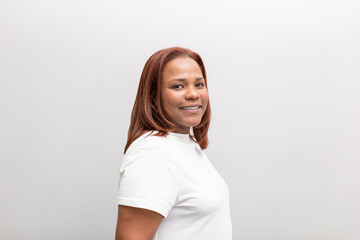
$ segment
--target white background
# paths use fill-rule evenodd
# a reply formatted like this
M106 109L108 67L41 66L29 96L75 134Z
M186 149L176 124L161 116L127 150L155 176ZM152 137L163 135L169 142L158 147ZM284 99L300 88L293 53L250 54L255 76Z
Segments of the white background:
M228 184L230 191L234 240L304 240L360 240L360 40L360 5L358 1L322 0L287 1L283 0L223 1L157 1L57 0L0 0L0 144L0 238L6 240L33 240L114 239L117 208L116 201L119 167L139 78L144 64L151 54L160 49L175 46L187 47L199 53L203 58L207 70L213 115L207 155Z

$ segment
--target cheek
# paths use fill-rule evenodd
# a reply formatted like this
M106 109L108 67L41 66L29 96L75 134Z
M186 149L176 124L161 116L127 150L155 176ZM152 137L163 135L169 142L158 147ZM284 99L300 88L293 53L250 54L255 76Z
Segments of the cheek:
M165 95L166 97L166 99L165 99L169 104L174 105L179 105L181 101L181 94L176 92L169 92Z
M208 91L207 90L202 93L202 98L203 102L207 104L208 102L209 97L208 96Z
M178 98L177 94L166 92L163 95L162 99L163 105L166 108L164 109L170 110L177 107L178 106L180 102L179 101L179 96Z

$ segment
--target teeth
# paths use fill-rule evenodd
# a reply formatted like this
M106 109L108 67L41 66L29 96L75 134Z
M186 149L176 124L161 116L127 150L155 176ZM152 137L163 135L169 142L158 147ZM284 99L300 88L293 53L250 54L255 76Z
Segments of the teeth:
M194 110L200 108L200 106L195 106L197 107L182 107L182 109L187 110Z

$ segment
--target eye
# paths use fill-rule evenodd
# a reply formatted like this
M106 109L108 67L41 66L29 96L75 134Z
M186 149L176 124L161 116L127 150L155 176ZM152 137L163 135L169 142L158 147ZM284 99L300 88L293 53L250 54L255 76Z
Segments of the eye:
M198 87L204 87L206 85L203 83L199 83L195 85Z
M183 85L179 84L178 85L174 85L172 88L176 89L180 89L184 87Z

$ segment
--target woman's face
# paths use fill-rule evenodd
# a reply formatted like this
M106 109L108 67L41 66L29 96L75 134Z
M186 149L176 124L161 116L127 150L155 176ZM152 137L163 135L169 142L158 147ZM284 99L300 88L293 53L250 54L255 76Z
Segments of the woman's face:
M208 93L202 73L200 68L196 61L188 57L179 57L170 61L165 65L162 76L161 93L161 104L167 118L177 126L176 133L189 133L190 126L195 126L199 125L207 107L208 101Z

